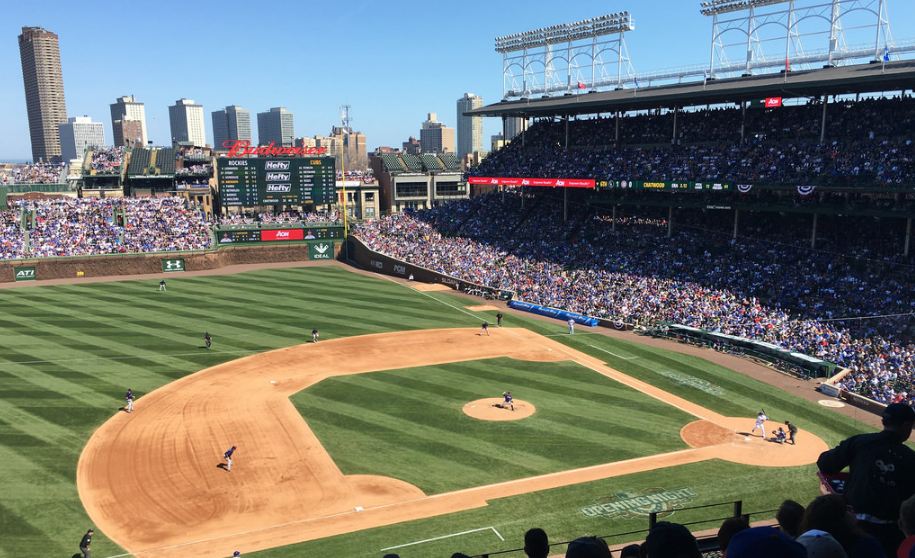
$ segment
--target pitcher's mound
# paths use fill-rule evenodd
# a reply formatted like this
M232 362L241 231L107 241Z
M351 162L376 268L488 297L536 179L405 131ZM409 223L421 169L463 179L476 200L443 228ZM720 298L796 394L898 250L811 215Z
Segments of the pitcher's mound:
M465 414L475 419L493 421L503 421L520 420L535 414L536 408L530 403L516 399L514 401L514 412L509 408L502 408L495 406L503 404L503 398L486 398L468 402L462 409Z

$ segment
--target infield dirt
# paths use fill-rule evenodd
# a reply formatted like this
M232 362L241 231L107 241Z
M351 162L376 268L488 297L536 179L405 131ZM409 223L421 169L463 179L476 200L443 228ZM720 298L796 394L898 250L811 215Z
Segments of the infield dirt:
M487 500L715 458L763 466L785 466L811 463L827 445L811 434L801 430L798 446L784 446L737 434L751 429L753 418L728 418L607 367L603 362L525 329L500 328L481 338L475 328L400 332L354 337L303 345L257 354L210 368L171 383L138 400L133 414L117 413L94 433L79 459L77 480L80 497L96 527L137 557L226 556L234 550L253 551L485 506ZM533 361L573 361L700 418L680 432L691 448L664 454L526 478L430 496L408 483L385 477L343 474L289 399L291 395L328 377L496 357ZM223 451L232 445L238 445L231 473L221 468Z

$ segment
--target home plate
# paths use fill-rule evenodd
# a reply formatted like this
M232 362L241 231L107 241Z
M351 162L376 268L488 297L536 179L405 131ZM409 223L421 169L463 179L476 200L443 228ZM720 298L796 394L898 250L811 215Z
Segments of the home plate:
M356 506L354 509L355 512L362 512L364 511L364 507L362 506Z
M279 383L275 380L270 380L270 382L272 385L276 385Z

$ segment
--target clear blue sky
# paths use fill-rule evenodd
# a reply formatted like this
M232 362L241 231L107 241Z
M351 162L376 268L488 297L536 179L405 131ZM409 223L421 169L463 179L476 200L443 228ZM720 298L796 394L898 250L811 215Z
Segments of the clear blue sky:
M326 134L338 122L339 105L351 104L355 128L366 133L369 149L382 145L398 146L410 135L416 135L427 112L436 112L447 125L456 125L456 101L466 90L481 95L486 103L498 101L502 93L500 56L492 50L494 36L630 9L638 27L627 39L636 72L707 63L710 21L698 13L698 0L467 1L462 3L349 0L334 2L277 1L195 1L119 2L51 0L31 1L6 2L0 22L2 85L0 89L0 160L29 159L30 147L17 39L21 26L42 26L59 34L68 115L86 115L105 124L106 141L111 142L109 105L117 96L132 94L145 103L150 136L158 145L170 142L167 107L180 97L189 97L204 105L208 139L212 141L210 111L235 103L255 113L274 106L285 106L294 112L296 136ZM910 0L888 0L895 39L915 38L915 11ZM484 143L502 128L498 121L487 118Z

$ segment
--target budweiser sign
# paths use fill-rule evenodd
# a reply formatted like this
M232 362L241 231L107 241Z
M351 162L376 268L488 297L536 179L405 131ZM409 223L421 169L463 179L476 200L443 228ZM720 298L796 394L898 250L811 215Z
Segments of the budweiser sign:
M244 140L228 140L223 143L223 147L228 150L228 157L259 156L265 156L269 157L278 156L299 156L322 155L327 153L327 147L292 147L278 146L273 142L266 146L252 146L250 141Z
M592 179L548 178L492 177L468 177L467 182L472 185L494 185L536 187L571 188L588 188L592 189L596 187L596 182Z

